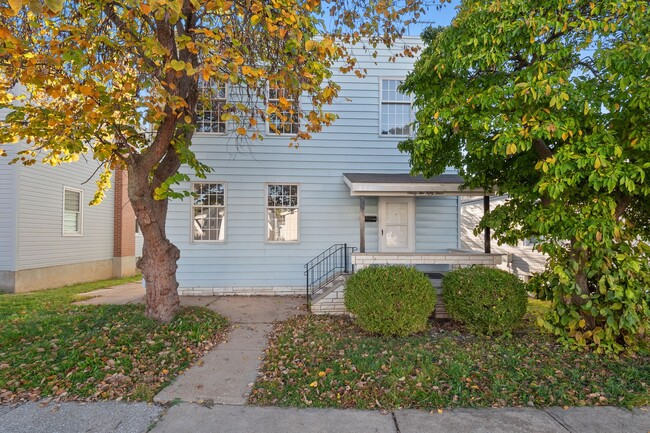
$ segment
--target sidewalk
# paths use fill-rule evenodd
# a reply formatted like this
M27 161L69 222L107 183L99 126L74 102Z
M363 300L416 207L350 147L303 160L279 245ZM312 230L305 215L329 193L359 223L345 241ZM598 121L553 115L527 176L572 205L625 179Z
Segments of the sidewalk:
M100 402L84 404L73 403L53 404L44 407L31 403L14 408L0 407L0 433L240 433L479 433L648 433L650 429L650 408L630 410L611 407L553 408L541 409L523 408L446 410L441 413L407 410L384 414L376 411L313 409L220 405L209 408L196 404L180 403L165 410L162 406L137 403Z

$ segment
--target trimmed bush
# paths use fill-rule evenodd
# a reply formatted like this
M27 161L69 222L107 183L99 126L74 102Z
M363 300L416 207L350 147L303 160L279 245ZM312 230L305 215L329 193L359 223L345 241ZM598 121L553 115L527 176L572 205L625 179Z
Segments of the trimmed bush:
M461 268L448 273L442 279L442 295L447 311L452 318L465 324L471 332L489 335L493 334L508 333L520 322L526 311L527 305L527 296L523 282L515 275L499 269L477 266L466 268Z
M433 311L436 303L436 293L430 281L426 275L412 267L400 266L375 266L362 269L348 279L345 290L345 305L348 310L355 315L358 325L365 330L383 335L404 336L425 330L427 326L428 319Z

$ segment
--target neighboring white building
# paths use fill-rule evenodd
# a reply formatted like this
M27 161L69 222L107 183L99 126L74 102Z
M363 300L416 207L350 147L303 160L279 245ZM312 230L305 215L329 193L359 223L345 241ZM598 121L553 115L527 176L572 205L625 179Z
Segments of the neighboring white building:
M502 254L507 258L498 267L513 273L526 281L534 274L544 270L546 259L545 255L534 250L532 242L521 241L515 246L505 244L499 245L493 239L490 244L492 253ZM463 249L477 251L484 251L484 234L474 235L473 231L483 217L484 211L483 198L468 198L461 201L461 244ZM490 197L490 210L505 202L506 196Z
M95 193L96 185L94 179L90 179L97 169L97 163L91 159L54 167L38 163L30 166L8 164L16 150L16 145L3 146L10 156L0 159L0 254L0 292L21 292L58 287L69 284L135 274L135 219L126 199L123 173L116 173L115 187L108 192L103 203L97 206L87 206Z

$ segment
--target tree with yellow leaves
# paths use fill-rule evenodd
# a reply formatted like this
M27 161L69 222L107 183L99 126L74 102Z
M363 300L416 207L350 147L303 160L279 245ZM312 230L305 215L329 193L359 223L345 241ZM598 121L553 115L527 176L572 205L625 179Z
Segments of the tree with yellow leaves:
M16 160L28 165L38 160L55 165L75 160L88 153L102 165L93 204L99 203L109 187L113 169L127 169L129 198L144 236L144 253L138 264L147 283L146 308L148 316L165 321L172 320L179 308L176 273L179 250L166 238L165 227L168 199L183 196L172 186L188 177L178 172L184 163L202 178L210 169L195 158L190 146L201 101L200 83L227 84L237 89L240 100L227 103L220 120L235 123L234 134L241 139L260 139L257 126L272 116L289 123L296 116L303 119L293 141L305 139L335 119L323 109L337 96L338 86L329 80L334 61L342 61L344 72L356 71L354 59L343 46L363 40L368 47L392 43L422 11L421 0L392 1L276 0L12 0L0 2L0 107L11 111L0 124L0 154L6 154L2 147L21 141L28 145L19 152ZM283 96L268 101L267 89L279 86L292 95L303 94L312 100L308 112L293 112L289 99ZM323 17L329 15L326 27Z

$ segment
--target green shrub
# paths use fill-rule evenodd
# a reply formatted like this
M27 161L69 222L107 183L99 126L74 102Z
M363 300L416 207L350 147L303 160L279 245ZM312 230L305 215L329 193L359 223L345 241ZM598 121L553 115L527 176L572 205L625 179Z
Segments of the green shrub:
M476 266L467 268L461 268L448 273L444 277L442 281L442 295L447 311L452 318L465 324L470 331L481 334L508 333L520 322L526 311L527 303L527 296L523 282L516 276L505 271L493 268Z
M425 330L427 326L428 319L433 311L436 301L436 293L427 276L414 268L403 266L379 266L363 268L348 279L345 290L345 307L356 316L356 320L360 327L368 331L386 335L403 336Z

